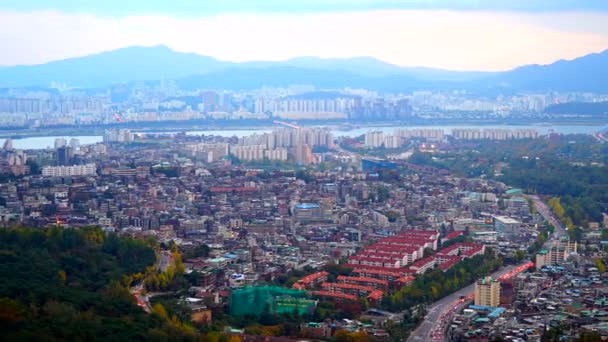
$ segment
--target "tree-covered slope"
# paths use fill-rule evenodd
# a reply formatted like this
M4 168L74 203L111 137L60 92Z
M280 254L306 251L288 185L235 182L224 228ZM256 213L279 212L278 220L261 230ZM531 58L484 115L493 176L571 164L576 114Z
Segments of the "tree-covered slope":
M107 235L99 229L91 228L72 230L58 228L38 229L17 228L13 229L0 229L0 308L0 333L4 341L89 341L102 340L106 341L149 340L196 340L194 333L183 331L157 315L149 315L137 306L127 287L131 280L155 263L154 249L143 241L114 235Z

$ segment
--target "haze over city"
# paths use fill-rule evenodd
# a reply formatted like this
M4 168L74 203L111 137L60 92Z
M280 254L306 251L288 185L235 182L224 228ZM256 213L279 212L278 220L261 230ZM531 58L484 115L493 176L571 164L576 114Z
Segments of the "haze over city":
M6 1L0 3L0 42L4 47L0 65L38 64L60 59L87 55L130 46L165 45L179 52L192 52L228 61L281 60L303 56L330 58L369 56L400 66L422 66L454 70L476 70L489 71L506 70L528 64L547 64L560 59L571 59L608 48L608 5L601 1L431 1L299 1L216 1L202 3L198 1L130 1L126 3L115 0L101 2L73 1Z

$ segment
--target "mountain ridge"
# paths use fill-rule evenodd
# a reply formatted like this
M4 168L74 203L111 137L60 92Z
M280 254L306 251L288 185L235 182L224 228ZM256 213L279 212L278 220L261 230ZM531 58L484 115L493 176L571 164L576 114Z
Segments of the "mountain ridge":
M163 79L177 80L178 84L187 84L191 87L196 87L195 80L200 80L200 87L226 87L230 89L241 89L277 84L309 84L321 87L328 85L339 87L358 86L377 90L406 91L414 89L462 89L474 91L486 91L490 90L511 92L526 91L603 91L608 88L608 50L569 60L562 60L546 65L526 65L504 72L464 71L455 71L423 67L404 67L384 62L372 57L332 58L321 58L308 56L298 57L282 61L255 61L239 63L221 60L193 53L177 52L163 45L149 47L139 46L128 47L86 56L65 59L42 64L0 67L0 87L48 86L53 82L81 88L105 87L117 83L126 83L138 81L157 81ZM250 80L237 76L239 72L255 79ZM342 82L330 81L330 77L343 78ZM348 80L353 81L353 85L347 84Z

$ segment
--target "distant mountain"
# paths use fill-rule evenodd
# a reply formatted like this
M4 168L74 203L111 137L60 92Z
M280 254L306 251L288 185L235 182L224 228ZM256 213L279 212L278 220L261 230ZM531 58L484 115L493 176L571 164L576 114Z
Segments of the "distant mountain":
M469 72L444 70L425 67L403 67L381 61L371 57L336 58L324 59L313 57L299 57L282 62L286 65L311 69L330 70L342 70L362 75L379 77L380 76L386 76L405 75L426 81L467 81L490 76L494 74L490 72Z
M284 67L292 67L306 70L329 71L333 72L342 71L368 77L407 76L422 80L467 80L489 75L491 73L463 72L418 67L410 68L397 66L368 57L324 59L315 57L301 57L279 62L261 61L238 63L217 60L213 58L192 53L182 53L174 51L165 46L153 47L130 47L83 57L72 58L38 65L5 67L0 69L0 87L48 86L53 82L65 84L77 87L91 88L126 82L167 79L178 79L196 75L203 75L221 71L232 72L228 69L237 69L247 73L252 73L242 69L270 69ZM238 83L229 87L242 88Z
M342 70L332 70L310 69L288 66L276 66L264 68L259 67L249 68L242 67L212 72L207 74L191 76L177 81L178 86L191 90L206 88L218 88L240 90L252 90L262 86L285 87L295 84L304 85L313 85L319 88L330 89L336 89L348 87L374 89L380 91L395 92L410 91L422 88L427 89L434 89L444 84L420 80L407 75L401 75L376 77L357 74Z
M21 87L37 85L42 86L48 86L53 82L63 83L73 86L87 88L105 86L115 83L144 80L174 79L188 76L194 74L205 73L230 67L231 63L224 62L208 57L190 53L180 53L163 46L154 47L130 47L88 56L56 61L40 65L7 67L0 70L0 86Z
M608 50L603 52L591 54L571 60L561 60L548 65L532 65L520 67L508 72L504 72L484 80L480 85L490 87L495 87L505 89L509 89L531 91L571 91L594 92L606 92L608 89Z
M114 83L125 83L139 81L157 81L161 79L177 80L178 84L190 89L205 88L250 89L265 86L285 86L293 84L308 84L323 88L361 87L375 90L399 92L420 89L464 89L481 93L501 93L535 91L578 91L605 92L608 88L608 50L602 53L588 55L569 61L560 61L547 65L531 65L500 73L451 71L421 67L402 67L366 57L324 59L315 57L301 57L279 62L259 61L240 63L229 62L195 54L176 52L164 46L150 47L130 47L88 56L28 66L0 67L0 87L48 86L53 82L84 88L104 87Z

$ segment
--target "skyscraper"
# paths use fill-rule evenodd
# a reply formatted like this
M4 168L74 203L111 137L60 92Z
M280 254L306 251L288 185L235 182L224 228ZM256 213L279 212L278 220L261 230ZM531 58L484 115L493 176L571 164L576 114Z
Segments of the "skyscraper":
M54 144L54 148L57 149L63 147L65 147L67 144L67 142L65 138L56 138Z
M55 149L55 156L57 165L67 165L71 164L71 160L73 155L73 149L67 146L63 146Z
M294 160L297 164L310 164L315 162L314 155L312 154L312 150L310 146L306 144L298 144L293 148L293 152Z

